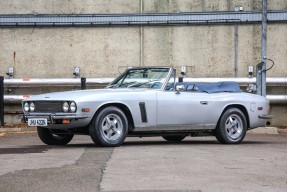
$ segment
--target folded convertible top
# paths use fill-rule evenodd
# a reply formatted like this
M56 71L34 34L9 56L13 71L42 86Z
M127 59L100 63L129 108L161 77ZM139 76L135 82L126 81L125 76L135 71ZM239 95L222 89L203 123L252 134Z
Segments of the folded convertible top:
M190 91L205 92L209 93L228 92L241 92L239 85L237 82L229 81L221 81L223 82L211 83L200 83L184 82L180 82L176 83L176 86L180 85L184 86L181 88L185 91Z

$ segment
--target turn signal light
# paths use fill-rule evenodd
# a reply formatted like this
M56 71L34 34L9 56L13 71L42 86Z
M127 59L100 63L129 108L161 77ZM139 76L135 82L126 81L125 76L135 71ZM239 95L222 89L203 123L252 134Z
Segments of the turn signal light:
M67 119L63 119L62 122L64 124L69 124L69 120Z

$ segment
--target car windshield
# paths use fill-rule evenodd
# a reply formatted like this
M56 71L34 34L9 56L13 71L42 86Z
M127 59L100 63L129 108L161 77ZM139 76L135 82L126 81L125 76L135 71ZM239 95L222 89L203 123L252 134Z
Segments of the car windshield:
M169 73L170 68L135 68L133 69L129 69L124 73L107 86L107 88L142 88L161 89Z

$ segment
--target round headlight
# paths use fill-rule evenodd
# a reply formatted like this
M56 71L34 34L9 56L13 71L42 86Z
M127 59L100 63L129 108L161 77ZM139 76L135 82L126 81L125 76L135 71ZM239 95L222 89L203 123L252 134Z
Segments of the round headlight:
M28 112L30 107L29 108L29 104L30 103L26 102L24 104L24 111L27 112Z
M68 112L69 110L69 106L68 102L63 102L62 106L63 112Z
M35 108L35 105L33 101L32 103L31 101L30 106L29 108L31 112L34 112Z
M70 105L70 111L72 112L76 112L76 103L75 102L71 102Z

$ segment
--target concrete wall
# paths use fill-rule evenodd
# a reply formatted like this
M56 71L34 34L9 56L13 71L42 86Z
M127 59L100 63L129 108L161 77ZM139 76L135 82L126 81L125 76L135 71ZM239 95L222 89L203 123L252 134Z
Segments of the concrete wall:
M194 77L234 77L234 26L227 26L190 26L168 27L144 27L141 34L138 27L114 28L18 28L6 28L0 29L0 38L1 54L0 52L1 71L0 75L4 76L10 66L13 66L15 70L15 78L29 77L32 78L41 77L45 78L56 77L72 77L73 68L77 66L81 67L81 75L87 77L112 77L118 74L118 68L124 68L128 66L139 66L141 63L146 66L151 65L171 66L178 67L185 65L192 69L188 75ZM261 61L261 29L259 25L239 25L238 77L247 77L247 68L250 64L254 66ZM287 76L287 39L284 34L287 34L287 24L277 24L268 26L267 56L274 60L276 64L272 70L268 72L268 76ZM143 48L141 51L141 35L143 36ZM139 57L142 50L143 58Z
M73 28L0 28L0 75L4 77L10 66L15 68L15 78L29 77L34 78L47 78L72 77L74 67L79 66L81 70L81 76L90 77L115 77L128 66L147 66L151 65L172 66L178 69L182 66L188 66L188 77L234 77L235 25L217 25L215 26L187 26L165 27L117 27ZM158 12L195 11L233 11L235 6L243 6L245 11L261 11L261 0L235 0L231 1L221 0L212 1L208 0L82 0L11 0L0 2L0 14L71 14L102 13L137 13L141 12L148 13ZM238 77L247 77L247 67L250 65L254 66L261 61L261 25L238 25ZM270 77L287 77L287 24L269 24L267 35L267 56L275 61L275 67L266 74ZM273 0L268 2L268 10L287 10L287 0ZM280 88L274 91L268 88L270 94L271 92L287 94L286 88ZM38 93L51 91L46 89L40 91L28 89L30 91ZM15 89L14 93L19 94L28 90ZM285 105L282 110L287 110Z
M15 67L15 76L19 78L26 77L71 77L73 68L77 66L81 67L82 76L91 77L114 77L118 72L118 68L123 68L127 66L152 65L167 65L177 67L184 65L191 66L189 76L198 77L234 77L234 48L235 26L220 26L190 26L168 27L144 27L141 31L140 27L75 28L2 28L0 32L0 43L1 51L0 55L1 69L0 75L4 75L10 66ZM196 11L233 11L235 6L243 6L245 11L259 11L261 7L261 0L254 1L244 0L232 1L218 0L214 1L190 0L173 1L169 0L99 0L95 1L89 0L82 1L76 0L14 0L0 2L0 14L63 13L72 13L76 14L85 13L122 13L155 12ZM238 77L247 76L247 68L250 64L254 66L261 61L261 25L240 25L238 36L239 43L238 60ZM268 26L268 35L267 50L268 56L276 62L274 69L268 73L268 76L286 76L287 40L285 36L287 29L287 24L273 24ZM269 1L268 10L282 10L287 9L287 0Z

